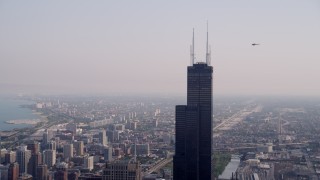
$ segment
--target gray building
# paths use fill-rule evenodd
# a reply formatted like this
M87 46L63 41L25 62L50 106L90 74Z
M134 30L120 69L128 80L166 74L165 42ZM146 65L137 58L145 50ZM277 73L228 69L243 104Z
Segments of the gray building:
M31 151L27 149L27 146L19 146L16 152L16 160L19 165L19 172L20 174L27 173L27 168L29 161L31 157Z
M63 148L64 158L66 160L68 160L73 157L73 144L65 144Z
M74 145L75 153L77 156L82 156L84 153L84 145L83 141L76 141L72 144Z
M125 161L116 161L112 162L108 162L105 169L103 171L103 175L102 179L105 180L141 180L141 168L139 164L139 162Z
M43 153L43 164L46 164L48 168L50 168L55 165L56 161L56 150L45 150Z
M113 160L112 153L112 147L105 147L103 151L104 155L104 158L105 162L108 161L112 161Z

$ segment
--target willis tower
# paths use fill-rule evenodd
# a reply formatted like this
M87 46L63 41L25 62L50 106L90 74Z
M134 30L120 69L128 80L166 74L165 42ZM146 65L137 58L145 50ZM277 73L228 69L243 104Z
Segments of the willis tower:
M206 62L200 62L194 63L195 58L194 53L194 32L193 35L191 50L191 66L188 66L187 71L187 105L176 105L176 122L175 126L176 130L176 137L175 154L173 160L173 180L211 180L212 176L212 167L211 163L212 159L211 155L212 153L212 82L213 67L210 64L210 54L208 46L208 32L207 32L206 55Z

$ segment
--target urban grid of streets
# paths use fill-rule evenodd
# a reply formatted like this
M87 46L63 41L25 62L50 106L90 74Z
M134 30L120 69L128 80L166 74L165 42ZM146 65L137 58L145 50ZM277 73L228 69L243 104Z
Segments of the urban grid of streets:
M99 142L99 132L105 129L108 139L107 147L112 147L112 159L131 159L136 156L141 165L143 177L153 175L167 179L172 178L172 157L174 153L175 129L175 115L174 108L176 104L183 104L183 98L166 97L162 98L152 97L83 97L43 97L30 96L26 97L20 97L34 102L33 106L24 106L35 110L45 118L33 128L27 128L1 132L2 142L2 155L10 150L15 151L18 145L26 144L32 140L42 142L45 130L52 133L52 138L57 144L57 162L65 161L63 157L64 145L71 139L78 141L84 141L84 154L95 156L95 164L104 163L103 158L99 160L99 156L104 156L95 151L96 146ZM236 169L232 170L232 176L239 179L246 179L250 177L257 177L261 179L319 179L320 169L319 133L320 129L320 100L312 99L266 98L248 99L244 97L215 98L214 102L213 141L213 148L214 156L213 163L217 163L216 158L222 154L229 154L239 158L240 162ZM94 166L88 173L101 175L103 166ZM84 166L68 159L69 168ZM70 129L71 125L76 125L76 130L72 133L74 129ZM54 171L54 166L48 170ZM221 176L221 171L215 177ZM218 163L213 165L218 168ZM134 148L140 146L139 150Z

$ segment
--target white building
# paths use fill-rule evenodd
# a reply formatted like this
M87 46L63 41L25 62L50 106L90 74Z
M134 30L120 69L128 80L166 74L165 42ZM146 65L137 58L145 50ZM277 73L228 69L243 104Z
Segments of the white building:
M85 169L89 169L91 171L93 169L94 165L94 157L92 156L87 156L85 157L84 158L84 162L83 166Z
M101 143L103 145L107 145L107 140L106 131L105 130L101 130L103 131L99 132L99 143Z
M41 103L36 103L36 108L38 109L42 109L43 108L43 104Z
M55 165L56 161L56 150L45 150L43 153L43 163L47 165L48 169L49 168Z

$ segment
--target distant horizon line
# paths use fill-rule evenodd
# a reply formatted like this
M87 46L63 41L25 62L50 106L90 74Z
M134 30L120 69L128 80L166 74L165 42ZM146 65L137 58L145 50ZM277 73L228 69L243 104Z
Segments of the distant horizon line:
M112 92L108 93L57 93L51 92L53 93L39 92L26 93L20 92L22 93L9 92L11 93L5 92L0 92L0 97L11 97L36 96L40 96L49 97L53 96L70 97L142 97L165 98L169 97L178 98L183 98L187 96L187 94L171 93L152 93L154 92L146 93L139 93L135 92L129 93L116 93ZM306 98L308 99L313 98L320 99L320 95L298 95L288 94L284 95L278 94L241 94L223 93L225 94L219 93L214 93L213 91L213 98L256 98L260 99L269 98L286 98L297 99Z
M174 91L169 92L157 91L125 91L117 90L119 91L111 90L107 91L99 90L84 90L74 91L70 90L70 87L65 87L57 88L53 86L43 85L23 84L0 83L0 96L6 95L13 96L21 94L30 95L53 96L130 96L128 97L135 96L141 96L139 97L147 96L151 97L155 96L170 97L187 97L187 92L183 90L178 92ZM303 94L291 92L289 93L265 93L259 92L243 93L221 92L217 92L213 87L213 98L220 97L249 97L253 98L266 97L282 97L303 98L305 97L310 98L320 98L320 94ZM33 90L37 88L39 90ZM74 89L79 89L78 87Z

